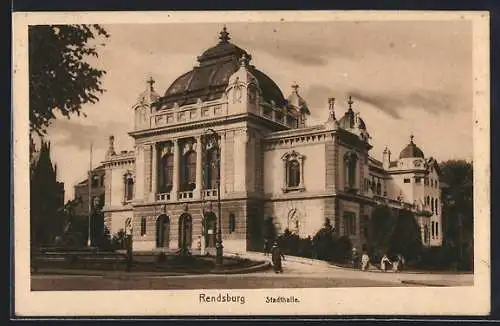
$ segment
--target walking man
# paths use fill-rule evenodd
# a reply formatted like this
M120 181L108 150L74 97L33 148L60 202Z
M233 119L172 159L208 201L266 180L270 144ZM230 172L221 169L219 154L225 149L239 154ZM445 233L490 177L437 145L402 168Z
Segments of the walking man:
M275 273L281 273L283 272L281 259L283 258L283 261L285 258L280 249L277 242L275 241L271 249L271 253L273 266Z
M391 262L388 258L386 254L384 254L381 260L380 266L382 271L385 272L386 272L387 268L386 263L392 264L391 263Z

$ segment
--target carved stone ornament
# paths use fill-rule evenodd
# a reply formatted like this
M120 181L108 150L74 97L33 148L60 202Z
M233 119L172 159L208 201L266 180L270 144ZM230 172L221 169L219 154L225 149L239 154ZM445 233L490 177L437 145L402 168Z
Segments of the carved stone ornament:
M186 202L183 206L183 210L184 212L188 212L188 205Z

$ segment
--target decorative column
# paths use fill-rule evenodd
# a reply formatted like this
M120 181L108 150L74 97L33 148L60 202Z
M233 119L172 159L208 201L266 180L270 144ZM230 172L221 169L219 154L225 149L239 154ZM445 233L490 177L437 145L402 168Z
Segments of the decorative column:
M220 134L220 137L218 145L219 145L219 160L220 158L219 173L221 190L222 194L226 192L225 173L225 154L225 149L226 133L224 130L224 132Z
M153 143L152 146L152 159L151 163L152 169L151 168L152 174L151 178L152 186L152 195L153 201L156 201L157 191L157 174L158 156L157 143Z
M288 156L285 156L287 157L283 159L283 180L282 185L283 189L286 189L288 185L287 180L287 168Z
M304 187L304 156L302 155L299 156L300 162L300 182L299 187L302 188Z
M201 140L201 134L200 136L196 136L196 195L194 195L201 199L202 190L203 192L202 169L202 156L203 150Z
M173 174L173 183L171 196L172 200L177 200L178 198L179 182L179 177L180 167L179 169L180 158L179 143L177 139L175 139L171 142L173 142L174 156L173 161L174 159Z

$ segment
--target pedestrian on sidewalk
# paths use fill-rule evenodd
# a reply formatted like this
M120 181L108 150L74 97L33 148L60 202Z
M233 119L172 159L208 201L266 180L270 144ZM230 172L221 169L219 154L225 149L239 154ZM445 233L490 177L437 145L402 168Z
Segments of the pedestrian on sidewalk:
M385 272L386 272L387 268L386 263L392 264L390 260L388 258L386 254L384 254L381 260L380 266L382 271Z
M264 249L263 247L264 255L267 256L268 256L270 250L269 247L269 241L266 237L264 240Z
M368 269L369 265L370 259L367 253L365 252L363 252L361 260L362 265L361 268L364 272L365 271Z
M125 229L126 240L127 250L127 271L131 271L133 260L132 251L133 229L131 220L128 220Z
M277 241L276 240L271 248L271 254L273 266L275 273L283 273L282 264L282 263L281 259L285 260L285 258L278 245Z

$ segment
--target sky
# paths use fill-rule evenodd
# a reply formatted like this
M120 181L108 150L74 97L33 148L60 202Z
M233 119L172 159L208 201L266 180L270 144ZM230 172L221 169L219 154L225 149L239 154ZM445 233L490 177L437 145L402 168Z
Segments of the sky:
M358 112L366 123L373 147L369 154L380 160L383 149L387 145L395 158L408 142L411 136L427 157L433 156L440 161L451 159L472 160L473 150L472 121L472 26L470 21L366 21L226 23L232 41L252 55L252 64L272 78L287 97L291 92L291 84L296 83L300 86L299 93L307 102L311 112L311 123L323 123L328 117L328 97L336 97L336 116L341 117L345 111L349 94L354 99L353 109ZM150 76L154 78L156 91L162 95L177 77L193 68L197 63L196 58L206 49L217 44L222 23L169 23L165 24L126 24L102 25L111 34L104 47L98 47L99 58L88 61L107 72L102 80L105 91L98 103L85 105L83 109L87 117L72 116L70 120L60 117L53 121L48 131L53 161L58 165L58 178L65 183L66 200L73 198L75 184L84 179L90 163L90 142L93 147L92 163L94 167L103 161L110 134L115 136L115 150L133 150L133 140L127 133L132 130L133 120L132 108Z

